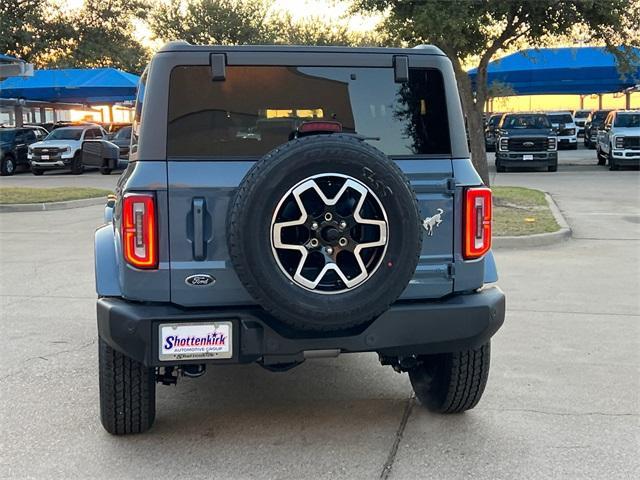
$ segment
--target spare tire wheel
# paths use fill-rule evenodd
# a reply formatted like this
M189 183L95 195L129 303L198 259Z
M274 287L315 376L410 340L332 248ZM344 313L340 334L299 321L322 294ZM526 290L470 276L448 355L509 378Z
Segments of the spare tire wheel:
M414 274L422 244L421 223L416 199L407 179L394 162L372 146L352 136L333 134L295 139L267 154L255 164L242 181L230 206L227 231L230 256L238 277L256 302L282 322L297 329L324 331L341 330L365 324L384 312L401 294Z

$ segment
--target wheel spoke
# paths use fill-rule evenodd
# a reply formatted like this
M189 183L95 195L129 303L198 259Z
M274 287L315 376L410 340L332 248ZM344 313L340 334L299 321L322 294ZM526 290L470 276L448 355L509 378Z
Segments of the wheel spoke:
M388 241L388 226L384 209L375 194L366 186L353 178L338 174L326 174L308 178L286 193L276 209L272 225L272 247L279 265L285 274L296 283L303 287L318 293L336 293L356 287L368 279L378 267L384 255ZM350 235L349 230L345 230L335 209L338 203L348 190L356 191L359 196L353 207L349 210L356 226L374 226L378 232L376 240L358 244ZM312 250L308 242L302 245L289 243L282 238L284 228L305 226L311 230L310 238L314 241ZM301 212L298 219L279 222L274 220L291 194ZM316 198L322 202L325 215L319 218L315 212L311 218L304 204L303 194L310 191L316 192ZM325 232L336 228L348 239L348 246L338 245L336 237L321 237L323 227ZM336 179L345 179L337 192L330 198L321 187L329 184ZM382 215L385 220L366 218L362 217L365 205ZM299 260L287 257L280 258L277 250L289 250L301 252ZM371 248L382 249L368 258L369 271L362 256L362 251ZM332 253L332 249L336 252L342 250L350 252L351 256L341 257L338 262L338 253ZM324 257L324 261L318 256L309 257L313 251L319 253ZM330 271L334 273L334 278L325 280ZM310 211L317 212L317 204ZM281 260L288 264L286 269L282 264ZM312 221L313 228L308 227Z

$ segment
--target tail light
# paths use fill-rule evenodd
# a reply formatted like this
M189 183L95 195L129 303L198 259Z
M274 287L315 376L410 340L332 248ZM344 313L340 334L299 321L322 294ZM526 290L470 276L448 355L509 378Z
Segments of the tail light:
M157 225L155 201L154 195L150 193L129 193L124 195L122 217L122 237L124 258L132 266L142 269L155 269L158 265L157 234Z
M464 226L463 251L465 259L475 259L480 257L486 253L491 248L492 226L492 204L491 189L483 187L481 188L470 188L465 191L464 210Z

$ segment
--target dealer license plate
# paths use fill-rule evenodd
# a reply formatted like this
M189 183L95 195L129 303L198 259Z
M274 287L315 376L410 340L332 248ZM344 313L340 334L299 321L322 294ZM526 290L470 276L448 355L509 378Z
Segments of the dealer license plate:
M527 154L523 155L523 160L525 161L529 161L533 160L533 155L531 154Z
M233 357L232 344L232 337L233 331L232 322L199 323L159 324L159 361L218 359L228 359Z
M41 159L46 160L47 160L51 157L48 155L41 155Z

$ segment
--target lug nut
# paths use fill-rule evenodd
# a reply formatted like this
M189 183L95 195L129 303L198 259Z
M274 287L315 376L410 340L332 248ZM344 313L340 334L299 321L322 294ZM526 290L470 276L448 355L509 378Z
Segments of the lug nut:
M340 225L341 230L342 229L346 228L347 224L346 221L342 220L339 225Z
M325 213L324 217L326 221L331 221L333 217L331 213L330 212L326 212L328 213Z
M326 252L328 255L332 255L333 253L333 249L332 247L328 247L326 248Z
M313 222L311 225L311 229L313 230L317 230L318 228L318 224L317 222Z
M346 238L344 237L343 237L339 239L339 245L343 247L347 245L348 242Z
M317 247L319 243L317 238L312 238L309 243L311 247Z

